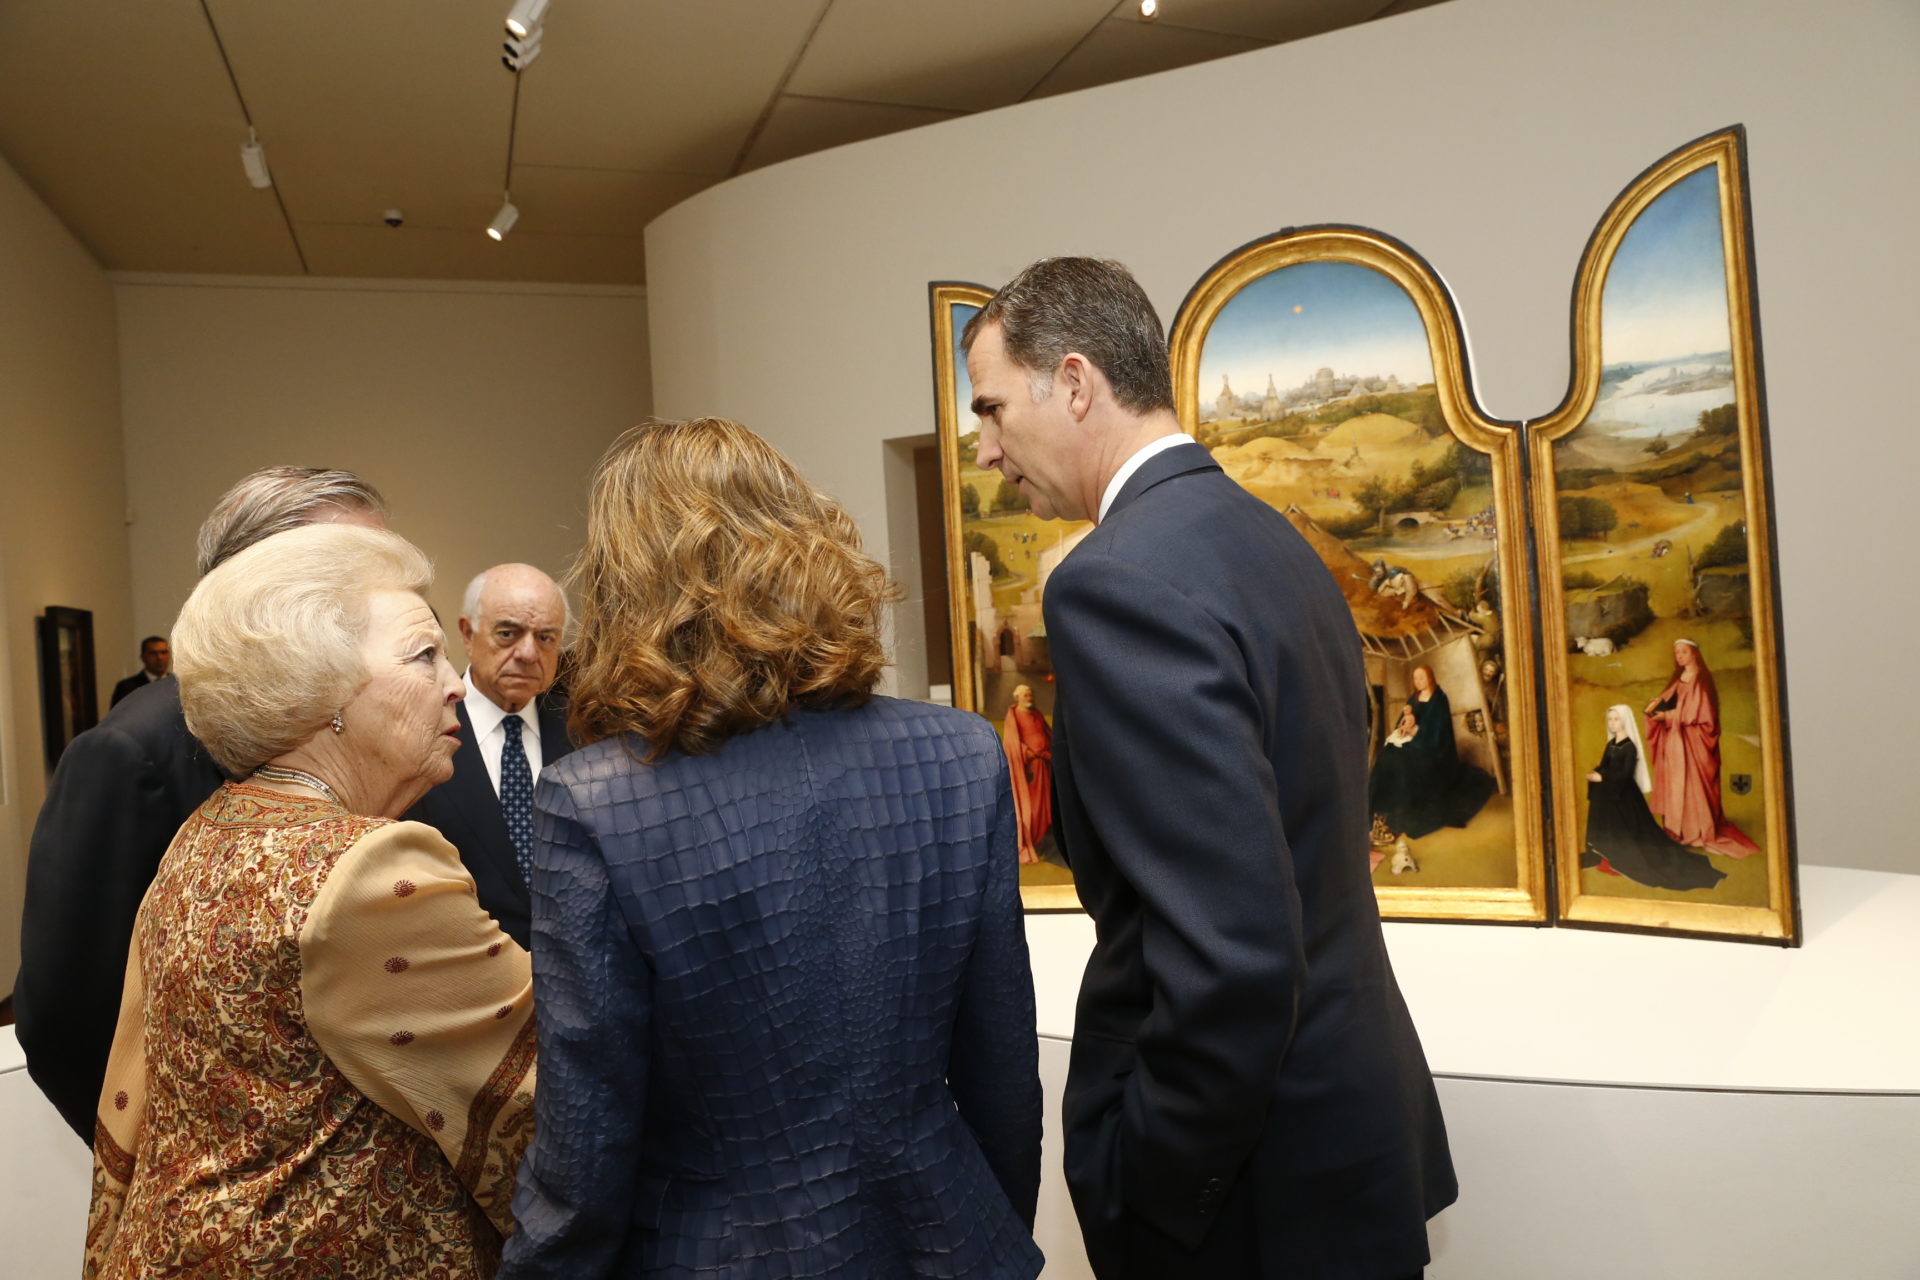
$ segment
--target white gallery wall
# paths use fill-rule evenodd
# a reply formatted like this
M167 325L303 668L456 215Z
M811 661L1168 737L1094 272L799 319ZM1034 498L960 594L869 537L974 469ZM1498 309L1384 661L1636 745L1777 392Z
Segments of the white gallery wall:
M136 631L165 633L194 582L193 541L199 522L226 487L253 469L280 463L351 469L374 483L390 501L394 528L427 551L438 571L432 600L452 637L465 583L479 570L504 561L532 562L559 577L582 539L587 473L611 439L650 412L646 296L636 288L391 281L116 275ZM136 665L132 649L102 655L104 669Z
M1669 150L1730 123L1748 126L1756 273L1769 408L1799 845L1803 862L1906 872L1920 867L1903 806L1915 758L1897 669L1920 625L1920 594L1888 579L1914 545L1909 479L1920 471L1920 446L1903 391L1920 331L1907 289L1920 273L1912 210L1920 205L1920 6L1909 0L1843 0L1817 7L1779 0L1455 0L1442 6L1223 61L958 120L776 165L711 189L660 217L647 232L655 402L662 415L729 414L760 430L852 509L874 551L916 577L912 548L889 536L888 478L899 466L883 442L933 431L926 283L951 279L997 286L1033 258L1066 252L1117 257L1131 265L1169 324L1188 288L1228 251L1289 226L1337 221L1379 229L1412 245L1449 283L1465 323L1482 408L1506 419L1543 416L1567 391L1570 289L1586 238L1618 192ZM920 645L918 605L897 610L903 653ZM905 661L895 688L916 694L916 664Z
M561 573L581 542L587 473L608 441L651 411L646 295L641 288L135 275L107 276L12 171L0 164L0 433L7 465L0 469L0 600L7 609L0 647L7 677L0 692L0 997L12 990L29 839L45 786L33 617L51 603L93 610L101 712L115 680L137 668L137 638L166 631L194 582L193 535L212 502L243 473L277 463L349 468L371 479L391 501L395 528L425 548L439 570L433 600L451 634L465 581L488 564L522 559Z
M0 997L10 992L18 958L21 895L29 833L45 789L35 618L51 605L92 610L97 645L130 645L124 470L121 464L118 373L112 287L102 270L5 162L0 160L0 528L0 666L6 677L0 681ZM101 710L112 683L102 682Z

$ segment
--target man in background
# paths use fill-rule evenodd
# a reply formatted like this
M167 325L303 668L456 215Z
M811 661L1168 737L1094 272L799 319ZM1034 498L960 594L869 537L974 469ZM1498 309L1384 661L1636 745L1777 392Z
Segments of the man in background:
M1097 936L1079 998L1064 1107L1065 1172L1096 1274L1103 1279L1405 1280L1428 1262L1425 1223L1457 1194L1433 1081L1389 965L1368 866L1367 705L1360 641L1338 584L1289 521L1228 478L1206 450L1179 431L1161 325L1140 285L1117 263L1067 258L1034 263L994 296L963 334L980 427L978 465L999 469L1039 517L1098 522L1049 576L1042 603L1057 687L1052 741L1057 830Z
M533 839L532 786L542 767L570 751L564 698L553 693L568 616L564 596L551 577L531 565L512 563L492 566L471 580L457 624L469 657L466 697L457 705L461 743L454 757L454 777L431 791L403 817L436 827L458 849L475 880L480 903L521 946L531 946L528 878Z
M170 672L171 660L170 645L165 637L149 636L142 641L140 651L142 670L118 682L111 696L110 709L138 689L165 678Z
M18 1038L34 1081L77 1134L89 1143L115 1026L136 911L179 825L224 781L219 769L186 727L176 679L138 686L98 725L77 736L60 758L31 836L19 970L14 991ZM345 523L385 529L387 504L374 488L351 472L287 466L266 468L242 479L221 498L199 530L196 560L201 576L233 555L281 531L312 523Z

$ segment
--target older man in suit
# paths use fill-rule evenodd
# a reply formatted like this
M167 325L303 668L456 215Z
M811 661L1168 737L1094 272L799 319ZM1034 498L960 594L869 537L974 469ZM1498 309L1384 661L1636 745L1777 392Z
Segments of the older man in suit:
M210 757L185 725L177 680L157 680L118 699L103 722L78 736L61 756L32 833L23 916L20 969L14 989L19 1039L32 1078L75 1131L89 1143L117 1019L135 913L175 832L224 779ZM312 523L349 523L384 529L388 508L378 491L351 472L279 465L249 474L224 494L198 531L197 570L203 575L240 551L281 531Z
M467 695L458 706L461 739L451 780L430 792L404 816L437 827L459 851L475 879L479 901L509 935L524 946L530 945L529 859L532 853L532 787L543 766L570 751L564 699L553 692L567 617L565 597L551 577L531 565L513 563L493 566L475 577L468 587L457 624L469 657Z
M1042 518L1095 519L1098 527L1051 573L1042 603L1058 687L1053 741L1058 831L1098 936L1080 994L1065 1104L1065 1170L1096 1273L1104 1280L1198 1276L1389 1280L1420 1274L1429 1258L1424 1222L1454 1199L1456 1186L1433 1082L1389 965L1368 872L1366 700L1359 639L1339 590L1312 550L1281 515L1243 490L1177 427L1162 329L1142 289L1118 263L1055 258L1031 265L984 307L963 336L980 424L979 465L999 469Z

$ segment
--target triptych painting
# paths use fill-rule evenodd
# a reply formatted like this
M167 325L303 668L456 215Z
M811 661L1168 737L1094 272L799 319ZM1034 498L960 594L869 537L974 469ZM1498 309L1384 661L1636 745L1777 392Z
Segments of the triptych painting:
M1286 515L1346 594L1364 652L1371 724L1369 859L1381 910L1389 918L1565 923L1796 943L1797 917L1764 431L1740 129L1710 135L1662 160L1624 191L1595 232L1575 282L1573 390L1553 414L1527 423L1492 420L1473 403L1462 326L1441 279L1408 247L1379 232L1333 226L1286 232L1232 252L1195 284L1168 333L1180 423L1236 481ZM937 411L943 456L956 701L1001 727L1021 814L1022 889L1030 909L1078 905L1049 817L1053 677L1040 605L1048 575L1089 527L1036 519L1013 488L973 464L977 433L958 336L992 291L972 284L932 286Z

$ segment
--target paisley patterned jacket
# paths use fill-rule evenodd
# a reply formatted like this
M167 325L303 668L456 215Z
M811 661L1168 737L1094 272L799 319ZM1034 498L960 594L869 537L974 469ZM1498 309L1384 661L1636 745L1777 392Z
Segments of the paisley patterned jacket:
M140 908L96 1127L94 1190L84 1267L88 1280L286 1276L479 1280L492 1275L510 1218L513 1176L530 1135L534 1056L529 957L480 909L456 851L427 826L349 815L329 800L295 798L244 784L227 782L182 826Z

